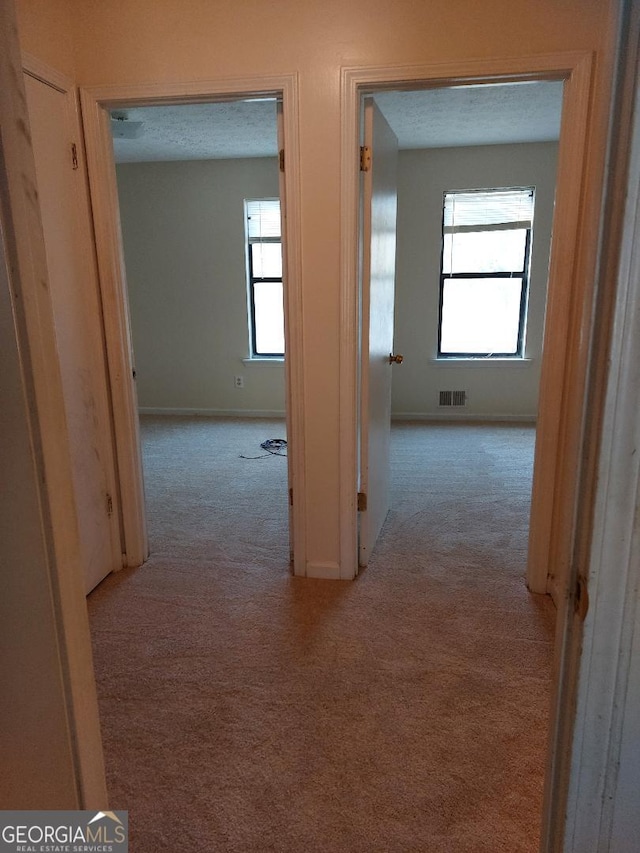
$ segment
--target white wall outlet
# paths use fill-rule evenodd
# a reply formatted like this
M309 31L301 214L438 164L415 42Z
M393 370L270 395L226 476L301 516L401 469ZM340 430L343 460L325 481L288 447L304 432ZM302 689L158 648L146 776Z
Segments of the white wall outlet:
M234 386L237 388L244 388L244 377L241 375L236 375L234 378Z

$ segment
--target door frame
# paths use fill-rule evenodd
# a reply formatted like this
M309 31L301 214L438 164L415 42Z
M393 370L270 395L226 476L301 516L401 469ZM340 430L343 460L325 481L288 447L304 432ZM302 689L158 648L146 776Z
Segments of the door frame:
M360 315L358 284L358 223L360 102L363 95L391 89L413 90L485 83L563 80L564 88L553 231L541 373L527 573L527 585L532 592L553 594L557 604L561 601L560 584L568 575L570 540L561 527L571 515L575 501L577 453L561 456L563 450L579 443L582 422L580 406L567 404L566 383L585 376L587 353L574 329L583 328L585 317L585 282L579 278L581 203L585 193L586 140L592 81L593 54L586 51L550 55L480 60L437 65L342 68L341 83L342 144L341 149L342 284L340 330L340 513L342 578L354 578L357 571L357 488L358 378L358 319Z
M306 562L305 532L304 435L301 264L299 200L300 196L298 110L298 74L222 79L213 81L84 87L80 93L94 221L106 343L113 408L114 432L123 522L124 565L137 567L148 557L148 547L136 391L134 386L129 313L114 158L109 122L109 110L135 107L222 102L242 98L277 97L283 101L283 139L286 152L285 205L287 213L284 225L287 278L284 301L286 353L285 364L285 390L288 444L289 481L292 491L289 533L294 575L304 575Z
M78 91L74 82L60 72L26 51L21 51L23 73L35 80L55 90L64 96L69 125L74 136L68 141L75 144L77 161L82 179L75 183L76 206L80 215L76 216L75 228L82 230L78 244L84 271L88 279L87 285L95 288L98 307L101 302L97 264L93 247L95 242L92 228L91 209L87 177ZM112 515L107 519L111 544L111 571L122 567L121 515L119 503L114 442L111 425L112 421L111 399L108 384L108 372L106 351L103 338L99 344L101 353L100 366L106 397L105 405L98 425L101 457L104 461L103 468L108 494L112 502ZM102 319L99 314L95 320L102 329Z

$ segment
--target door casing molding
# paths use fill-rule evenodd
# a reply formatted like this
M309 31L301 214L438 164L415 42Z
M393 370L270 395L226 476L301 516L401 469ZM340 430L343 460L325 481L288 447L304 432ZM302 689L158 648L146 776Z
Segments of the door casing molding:
M358 327L359 307L358 282L359 115L361 95L394 88L406 90L499 82L559 80L565 81L558 166L558 175L541 376L527 576L527 583L531 591L545 593L558 588L558 576L568 566L567 554L558 554L558 523L573 509L575 494L571 487L558 491L561 448L567 445L567 436L579 438L581 423L571 415L565 403L567 368L580 362L582 376L586 368L586 354L569 332L585 319L578 314L584 305L584 283L578 280L579 232L585 177L586 139L593 59L589 51L419 66L346 67L342 69L341 212L342 279L340 333L340 486L341 578L354 578L357 572L357 471ZM558 572L548 570L558 564Z
M109 124L109 110L120 108L210 102L269 96L282 98L284 147L286 151L286 243L285 328L287 358L285 364L290 475L293 489L291 536L294 574L306 574L305 513L302 292L301 287L299 138L298 125L298 74L285 75L219 79L214 81L87 87L80 90L92 203L114 419L114 433L119 472L125 565L138 566L147 558L148 549L138 423L137 397L132 377L133 368L129 318L114 159Z

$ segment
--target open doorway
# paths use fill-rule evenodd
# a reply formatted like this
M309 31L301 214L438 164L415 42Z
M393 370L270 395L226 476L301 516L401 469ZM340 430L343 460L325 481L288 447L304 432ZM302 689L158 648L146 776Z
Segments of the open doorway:
M268 554L287 564L287 483L285 406L283 268L277 102L275 97L218 103L140 107L111 113L136 389L139 409L147 514L151 551L176 549L183 534L191 547L200 542L201 560L207 560L206 543L231 553L236 542L239 561L254 561L270 535ZM266 452L260 444L277 441L275 453L269 443Z
M585 134L591 63L587 55L484 63L463 65L452 68L356 68L343 71L343 227L345 292L343 301L341 358L346 367L342 377L341 399L345 414L341 430L344 464L341 485L341 508L343 577L354 576L357 550L357 506L364 502L356 498L359 473L358 459L361 440L357 407L349 403L359 386L358 327L361 308L358 286L358 243L360 108L362 96L384 91L443 88L538 81L562 81L564 86L561 128L558 157L558 178L554 216L554 245L551 257L544 337L544 357L541 374L527 567L527 584L533 592L551 592L556 602L566 603L566 590L569 540L562 522L573 506L576 485L572 475L580 428L579 407L574 399L579 389L566 386L568 372L584 368L571 331L578 327L583 306L579 295L585 285L576 268L581 192L584 179Z
M501 446L509 452L508 432L521 448L519 463L525 497L531 488L534 438L543 350L544 324L563 93L563 81L532 81L405 91L383 91L363 98L363 208L361 372L360 540L359 563L366 566L386 514L388 478L384 470L390 451L387 437L390 420L413 423L412 435L416 465L440 454L433 446L444 432L428 427L440 421L458 425L461 442L457 473L448 462L446 475L453 482L473 476L482 455L468 442L468 457L461 451L471 433L459 428L465 423L483 424L494 455ZM383 290L385 240L388 244L388 288ZM526 570L526 529L524 548L520 547L520 574ZM389 198L398 201L390 219ZM510 489L497 481L497 492Z
M304 486L300 461L303 454L299 388L301 383L299 269L296 157L292 156L286 179L283 171L285 147L295 155L297 144L295 81L287 77L262 81L226 81L216 88L203 84L186 84L179 93L160 85L134 92L115 88L85 90L81 93L94 214L112 398L125 566L141 565L148 553L136 386L139 376L131 344L140 351L144 373L142 408L165 414L255 415L286 411L287 474L283 497L288 509L290 551L294 572L304 565L304 538L297 520L303 509ZM111 128L122 135L118 145L132 147L139 139L144 146L159 138L174 171L196 169L175 151L188 139L189 104L201 117L192 121L200 153L212 145L222 146L223 157L230 161L234 143L219 128L235 123L236 136L268 143L272 168L269 179L259 179L260 168L234 170L239 174L255 172L255 191L234 191L229 176L234 169L211 165L225 187L222 206L207 210L213 204L200 177L190 181L197 186L189 206L182 195L171 211L171 178L166 177L162 191L170 223L160 215L161 204L146 212L147 237L143 240L156 284L164 277L160 298L146 303L142 290L129 302L125 277L118 187L126 199L127 218L137 224L124 235L124 245L131 258L135 256L136 230L143 227L142 214L135 206L149 193L136 191L136 181L146 181L150 175L116 176ZM266 199L281 203L281 248L279 338L282 352L270 353L269 365L258 359L251 333L253 294L245 268L253 247L246 230L248 203ZM194 274L178 268L177 258L188 258L197 233L208 232L227 215L235 225L235 259L241 269L233 283L233 298L226 279L219 293L210 288L206 305L180 300L194 285ZM218 378L211 346L202 324L212 312L223 317L227 310L235 311L232 322L220 322L214 348L223 368ZM180 252L148 251L152 233L167 238L166 227L184 240ZM228 353L230 329L238 327L238 313L241 317L244 349ZM233 249L224 236L218 240L216 260L221 267ZM269 384L277 387L279 371L280 399L265 407ZM260 110L272 116L270 132L260 135ZM157 117L164 115L170 126L167 134L153 127ZM218 112L215 129L206 130L207 110ZM245 404L252 385L262 394L262 401ZM248 377L261 368L270 371L264 383ZM270 306L279 300L273 296L274 275L269 270ZM190 336L188 315L201 326ZM191 378L177 367L191 361ZM182 324L182 342L176 341L174 331ZM197 208L182 216L179 206ZM175 345L165 347L161 356L165 336ZM117 168L132 172L136 163ZM163 301L169 310L160 321ZM211 247L191 253L202 257ZM260 159L245 152L245 161ZM162 269L152 267L163 256ZM253 455L248 444L242 455ZM200 271L201 279L214 271ZM264 440L285 437L265 435ZM195 358L185 358L190 349Z

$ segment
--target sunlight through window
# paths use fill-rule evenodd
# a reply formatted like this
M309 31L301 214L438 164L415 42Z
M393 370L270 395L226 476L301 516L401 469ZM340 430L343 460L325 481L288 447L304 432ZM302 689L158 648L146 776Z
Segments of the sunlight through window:
M534 187L448 192L444 197L438 358L462 357L522 357L524 352L529 268L534 199Z
M246 239L249 319L251 347L251 356L260 358L283 357L285 348L284 330L283 279L280 203L278 199L261 199L257 200L245 200Z

